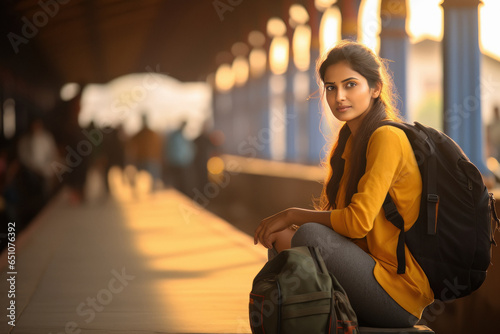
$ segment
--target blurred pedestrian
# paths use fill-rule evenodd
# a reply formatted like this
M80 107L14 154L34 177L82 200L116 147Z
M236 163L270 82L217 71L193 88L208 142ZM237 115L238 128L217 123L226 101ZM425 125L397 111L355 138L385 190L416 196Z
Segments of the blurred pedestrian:
M208 182L208 174L207 165L208 161L212 156L214 148L214 145L211 138L211 133L208 122L205 122L202 130L200 134L194 141L195 148L194 167L194 174L196 182L196 189L203 189Z
M148 172L151 176L153 180L153 189L157 189L161 180L162 168L161 164L162 142L160 135L149 128L146 114L142 114L142 122L143 126L141 130L130 139L128 148L130 158L137 168L137 170L143 170Z
M106 189L109 193L110 188L109 185L109 172L112 167L118 167L122 172L125 167L125 137L123 133L123 129L121 125L115 128L106 127L103 131L104 135L103 142L103 147L102 151L103 157L103 172L105 180Z
M184 135L184 129L186 128L187 122L183 120L178 129L175 130L167 137L166 150L164 154L166 157L168 169L169 177L173 186L190 197L195 183L192 177L193 165L195 154L195 144Z
M48 198L53 190L55 183L55 175L50 164L58 159L58 155L56 145L52 134L46 130L44 125L41 119L35 119L31 121L28 132L21 137L18 144L18 154L21 165L27 169L27 174L32 181L34 186L40 188L43 198Z

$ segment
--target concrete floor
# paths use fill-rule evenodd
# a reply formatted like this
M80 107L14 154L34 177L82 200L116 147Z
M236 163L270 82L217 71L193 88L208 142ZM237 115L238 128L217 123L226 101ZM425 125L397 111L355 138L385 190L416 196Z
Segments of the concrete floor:
M142 333L250 333L247 314L248 296L253 278L266 261L266 249L254 245L251 238L221 219L198 206L174 190L165 190L149 195L144 191L134 198L128 189L118 189L119 196L112 198L98 198L78 206L69 204L67 193L63 191L18 238L16 249L15 275L8 275L6 253L1 260L2 268L0 284L2 319L0 323L0 333ZM14 299L8 297L10 286L7 280L11 276L15 277L15 328L8 324L8 303Z

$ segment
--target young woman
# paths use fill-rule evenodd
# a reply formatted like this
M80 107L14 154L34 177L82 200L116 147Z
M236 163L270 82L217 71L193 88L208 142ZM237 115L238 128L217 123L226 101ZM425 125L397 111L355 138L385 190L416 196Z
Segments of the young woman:
M408 139L402 130L382 123L387 120L400 121L396 113L390 78L382 61L369 49L359 43L343 41L333 48L319 64L317 68L330 110L337 119L345 123L341 129L336 143L332 148L329 159L329 175L325 184L318 210L291 208L264 219L257 228L254 238L255 245L259 242L269 250L270 256L286 248L308 245L318 247L328 268L338 279L345 289L361 325L379 327L409 327L415 325L427 305L433 302L433 293L424 272L406 248L406 274L397 274L396 248L399 232L386 218L382 207L386 194L390 194L405 222L405 230L409 229L418 217L422 185L417 163Z

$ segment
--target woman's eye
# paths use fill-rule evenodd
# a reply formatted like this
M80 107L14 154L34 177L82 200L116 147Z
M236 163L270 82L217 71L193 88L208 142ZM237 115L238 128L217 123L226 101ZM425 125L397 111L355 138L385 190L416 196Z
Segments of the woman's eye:
M348 82L346 86L347 88L351 88L356 86L356 83L354 82Z
M335 86L327 86L326 89L327 91L331 91L335 90Z

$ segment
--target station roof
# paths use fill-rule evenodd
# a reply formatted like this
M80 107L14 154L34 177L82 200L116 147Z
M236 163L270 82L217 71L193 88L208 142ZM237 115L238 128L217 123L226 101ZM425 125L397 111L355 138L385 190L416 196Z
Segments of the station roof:
M0 25L2 37L0 48L0 70L22 73L41 80L49 78L55 82L104 83L127 73L146 72L148 68L158 69L162 72L182 81L192 81L205 80L206 76L215 70L221 60L220 52L229 52L234 42L245 42L249 32L253 30L264 31L267 20L272 16L288 17L287 10L293 1L281 0L151 0L132 1L114 0L4 0L0 5Z

